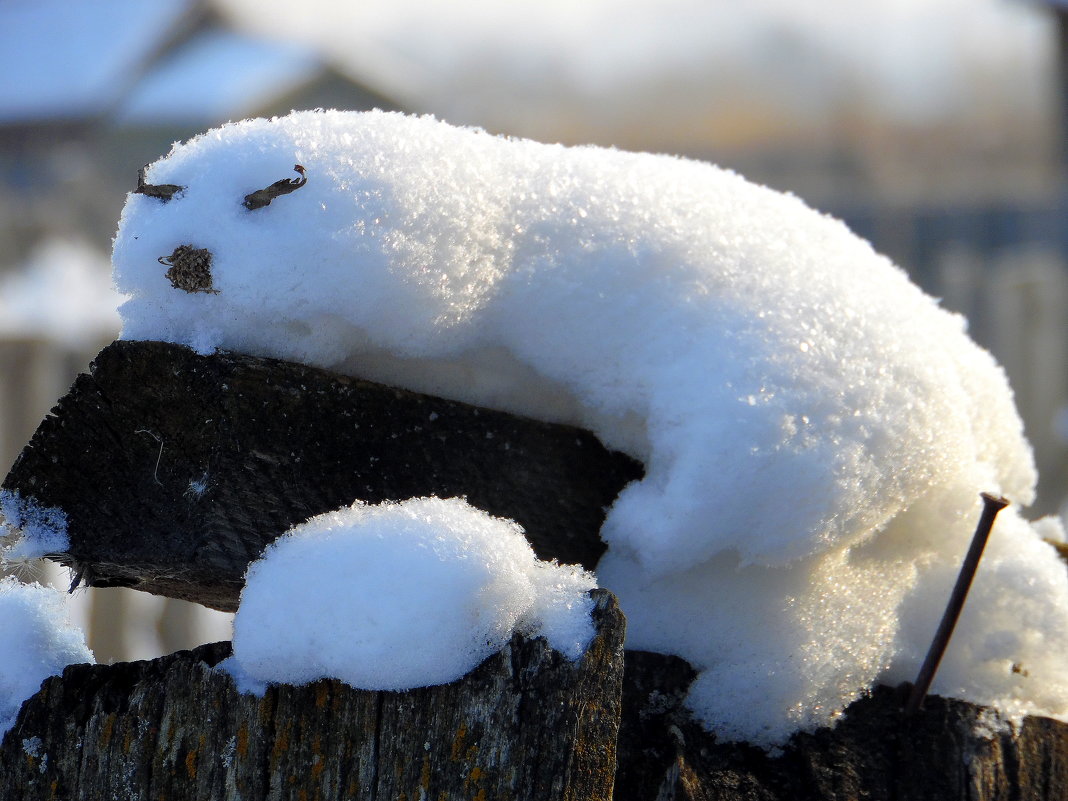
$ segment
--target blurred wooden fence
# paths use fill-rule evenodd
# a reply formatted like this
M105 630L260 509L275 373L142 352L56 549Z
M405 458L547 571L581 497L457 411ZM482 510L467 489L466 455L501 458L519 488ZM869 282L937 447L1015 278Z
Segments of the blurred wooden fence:
M1068 359L1068 276L1064 254L1068 252L1068 226L1061 225L1059 210L1007 207L964 210L850 211L837 215L907 270L930 293L943 299L943 306L968 316L972 337L993 352L1009 373L1043 479L1035 512L1056 513L1068 494ZM124 589L78 591L75 609L89 633L90 643L100 662L145 658L228 636L226 616L182 602L163 599ZM0 465L5 472L45 414L109 339L83 343L83 347L73 348L42 340L0 338ZM52 565L42 568L43 577L62 587L69 581L66 572Z
M966 315L972 337L993 354L1008 372L1040 472L1039 498L1031 513L1056 514L1068 497L1068 261L1068 227L1065 223L1067 201L1039 205L1009 204L958 208L852 209L836 213L854 230L908 271L913 279L930 294L942 299L943 307Z

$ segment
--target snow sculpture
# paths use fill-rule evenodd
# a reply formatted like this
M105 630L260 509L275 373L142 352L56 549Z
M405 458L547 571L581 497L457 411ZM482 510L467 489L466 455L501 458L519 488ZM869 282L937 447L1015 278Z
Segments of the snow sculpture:
M460 400L591 428L606 444L643 460L648 475L625 489L610 511L602 533L610 548L598 569L599 582L621 596L631 646L677 653L702 670L689 698L696 715L723 735L772 745L796 730L826 723L872 682L910 679L924 651L978 512L980 490L1006 495L1019 505L1031 502L1036 473L1006 379L991 357L967 339L964 320L943 310L845 226L784 195L707 164L668 157L509 140L433 120L386 113L303 112L223 126L179 146L149 169L124 210L113 253L116 283L131 299L121 308L126 339L166 339L207 353L216 347L295 360ZM1057 523L1027 524L1014 507L1004 514L935 690L1023 712L1068 715L1068 584L1064 570L1036 533L1061 537ZM265 190L268 204L246 202Z

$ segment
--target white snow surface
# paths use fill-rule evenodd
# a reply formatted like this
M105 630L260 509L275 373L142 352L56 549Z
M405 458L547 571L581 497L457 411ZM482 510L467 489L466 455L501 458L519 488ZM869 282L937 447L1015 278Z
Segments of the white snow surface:
M628 645L682 655L702 671L688 699L695 714L723 736L770 746L829 721L874 682L914 678L979 513L979 490L1004 494L1015 503L1001 515L970 602L933 689L1007 710L1068 717L1068 576L1039 534L1063 537L1053 520L1030 525L1018 510L1033 499L1036 472L1004 372L966 336L964 319L942 310L897 268L841 224L784 195L702 162L589 147L570 148L502 138L424 118L387 113L304 112L224 126L178 146L148 169L148 182L187 187L171 201L131 194L115 240L114 267L126 339L165 339L208 352L220 348L291 359L468 402L588 427L607 444L643 460L647 477L627 487L609 511L602 533L610 548L598 568L599 582L619 595L628 620ZM183 243L212 252L212 293L176 289L157 260ZM256 211L242 207L243 196L288 176L296 162L307 170L308 184Z
M58 507L44 507L31 498L25 498L17 491L0 489L0 567L40 558L50 554L65 553L69 548L66 513Z
M235 619L233 665L228 666L243 687L256 691L256 682L302 683L333 676L359 688L392 690L446 683L461 677L508 643L514 630L546 638L549 644L572 660L581 656L593 635L591 590L597 585L593 575L578 567L539 561L516 523L490 516L459 499L422 498L373 506L361 503L316 517L291 529L250 566Z
M23 584L13 577L0 578L0 639L4 644L0 649L0 737L11 728L24 701L37 692L42 681L53 675L58 675L67 665L95 661L85 641L84 632L69 622L67 595L55 589L37 584Z

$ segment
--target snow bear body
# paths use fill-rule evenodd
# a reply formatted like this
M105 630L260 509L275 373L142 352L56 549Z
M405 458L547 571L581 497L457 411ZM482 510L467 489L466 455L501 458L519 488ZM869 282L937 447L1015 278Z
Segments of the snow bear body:
M602 534L610 547L601 578L622 595L637 643L680 652L703 670L730 664L749 674L830 648L829 667L797 682L759 727L771 740L798 726L824 721L905 652L897 610L923 571L956 558L973 524L980 489L1029 503L1036 482L1031 456L1003 371L965 335L963 319L946 312L842 224L789 197L707 164L668 157L510 140L424 118L383 113L305 112L225 126L179 146L147 170L147 184L182 186L170 199L131 194L115 241L115 282L130 298L122 308L125 339L167 339L207 352L216 347L295 360L517 413L579 424L646 463L646 478L627 487L610 511ZM674 616L702 616L710 601L697 586L725 586L769 620L768 636L796 641L792 657L781 656L738 627L740 609L694 633L692 649L657 633ZM210 286L182 288L169 279L166 258L182 245L210 253ZM251 210L245 196L288 176L298 163L308 182ZM848 610L865 592L874 599L866 616ZM858 637L877 641L851 663ZM694 586L684 599L664 587ZM1018 537L1038 541L1021 519ZM760 741L743 723L736 734ZM724 714L705 704L712 723Z

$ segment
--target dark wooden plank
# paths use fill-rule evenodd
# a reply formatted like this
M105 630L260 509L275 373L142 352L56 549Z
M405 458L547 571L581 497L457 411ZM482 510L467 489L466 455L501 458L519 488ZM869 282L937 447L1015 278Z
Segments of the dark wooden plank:
M74 568L88 586L128 586L229 611L235 610L247 564L288 528L312 516L360 500L375 502L425 496L466 496L475 507L522 523L538 556L593 567L605 547L597 536L607 508L624 485L642 474L640 466L624 455L607 451L590 433L569 426L553 425L350 378L301 365L228 353L202 357L186 348L163 343L119 341L104 349L40 426L2 484L41 505L63 509L68 519L69 551L51 557Z

